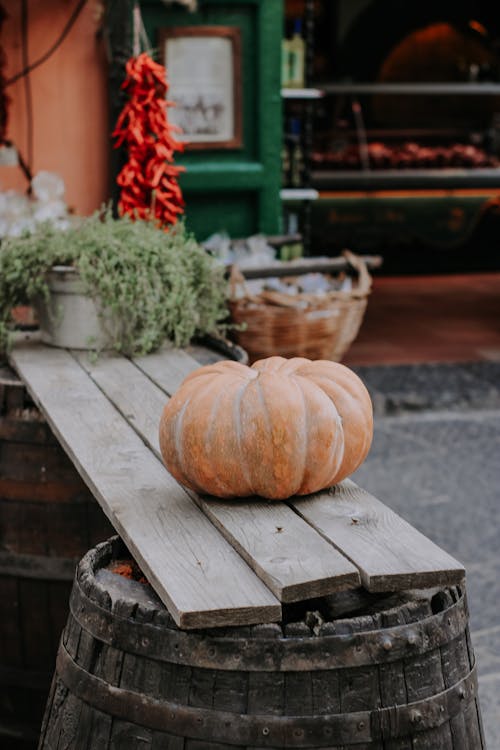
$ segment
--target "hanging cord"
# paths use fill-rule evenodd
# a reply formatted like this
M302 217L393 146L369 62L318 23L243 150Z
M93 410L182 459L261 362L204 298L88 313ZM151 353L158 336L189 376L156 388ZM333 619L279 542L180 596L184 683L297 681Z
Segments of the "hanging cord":
M141 12L139 2L136 2L133 9L133 56L136 57L142 52L147 52L152 58L152 46L147 34Z
M32 89L30 77L28 73L24 78L24 86L26 113L27 152L26 163L27 173L32 175L33 161L33 135L34 127ZM29 58L28 17L28 0L22 0L21 17L22 57L22 62L25 69L29 66L28 62ZM31 183L28 191L31 192Z
M54 43L39 59L30 64L25 64L23 60L24 68L5 82L5 87L12 85L14 83L21 78L26 76L36 68L38 67L51 57L52 55L62 43L69 33L80 14L87 2L87 0L79 0L79 1L57 40Z
M28 166L18 148L13 142L5 138L0 145L4 146L8 148L15 148L17 154L17 158L19 166L21 170L25 176L29 184L28 193L31 192L31 186L32 174Z
M132 52L134 57L138 57L140 53L140 21L141 17L139 4L135 3L133 10L133 47Z

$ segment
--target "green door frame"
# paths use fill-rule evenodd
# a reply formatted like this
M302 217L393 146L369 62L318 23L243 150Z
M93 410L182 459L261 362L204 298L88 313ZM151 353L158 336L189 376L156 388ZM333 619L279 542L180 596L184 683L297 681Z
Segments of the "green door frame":
M281 229L281 161L282 111L280 71L283 18L283 0L198 0L198 11L191 13L181 6L163 4L162 0L142 0L141 7L147 33L154 46L158 44L158 29L167 26L220 25L240 26L242 35L242 67L243 145L241 149L227 150L187 151L177 157L176 162L186 166L186 172L181 178L180 183L186 197L188 225L190 214L196 217L198 202L203 204L206 217L211 211L222 212L224 207L224 196L247 196L253 207L252 219L241 220L241 233L261 232L267 234L276 234ZM238 225L238 220L233 218L233 227Z

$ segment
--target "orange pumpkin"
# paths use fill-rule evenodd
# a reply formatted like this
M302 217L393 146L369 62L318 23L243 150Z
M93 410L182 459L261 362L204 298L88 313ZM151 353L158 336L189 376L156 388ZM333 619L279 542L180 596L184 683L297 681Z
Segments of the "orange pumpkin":
M371 400L364 385L356 374L343 365L329 361L273 356L256 362L250 367L229 360L203 367L190 374L164 408L160 424L160 446L165 465L178 482L194 490L226 498L256 495L271 499L280 499L314 492L333 485L355 471L366 457L372 441L373 423Z

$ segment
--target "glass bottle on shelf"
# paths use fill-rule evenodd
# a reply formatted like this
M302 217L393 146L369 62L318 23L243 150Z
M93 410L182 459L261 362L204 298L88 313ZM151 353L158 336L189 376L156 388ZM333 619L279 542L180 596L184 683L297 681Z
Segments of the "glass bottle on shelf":
M305 84L305 42L302 35L302 20L296 19L294 27L294 32L291 39L288 41L289 67L288 87L293 88L303 88Z
M282 39L281 56L281 86L285 88L289 87L290 83L290 40L285 38L286 39Z

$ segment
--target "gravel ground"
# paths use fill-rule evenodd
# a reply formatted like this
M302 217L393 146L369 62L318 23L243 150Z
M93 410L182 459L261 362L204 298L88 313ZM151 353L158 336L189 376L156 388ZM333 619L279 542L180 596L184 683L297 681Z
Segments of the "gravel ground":
M361 366L352 368L360 375L371 393L375 414L379 416L418 412L424 410L441 410L500 409L500 362L477 362L458 364L433 364L390 366Z
M375 495L465 565L472 637L478 665L482 715L489 750L500 749L500 364L479 363L470 365L444 366L357 368L372 393L377 413L373 447L367 460L354 476L356 482Z

